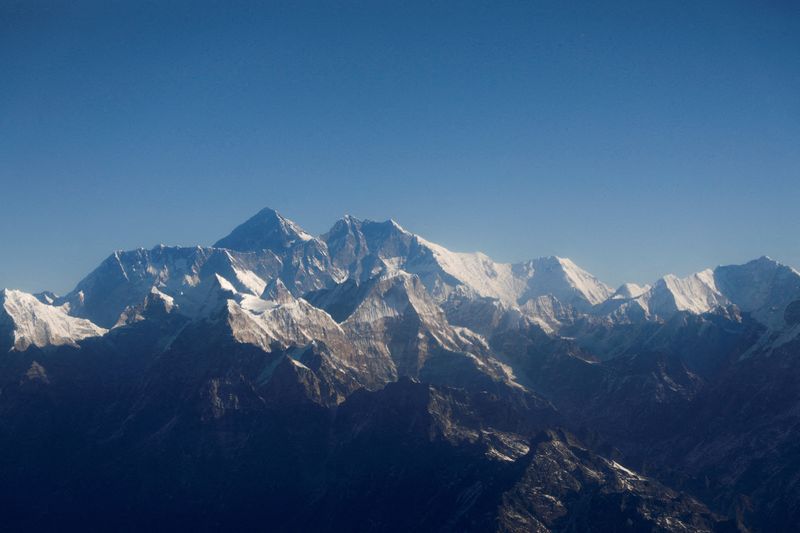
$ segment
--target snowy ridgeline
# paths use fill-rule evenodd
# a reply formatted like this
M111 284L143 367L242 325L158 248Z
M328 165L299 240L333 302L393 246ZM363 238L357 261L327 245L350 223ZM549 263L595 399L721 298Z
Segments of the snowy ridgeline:
M583 319L613 324L668 319L677 312L700 314L733 308L746 313L775 331L786 328L786 308L800 298L800 273L765 257L744 264L711 268L684 278L668 275L647 286L626 283L615 291L565 257L545 257L517 264L497 263L483 253L456 253L407 231L394 221L376 222L345 216L328 233L316 238L271 209L264 209L211 247L165 247L114 253L64 297L37 296L9 290L3 291L0 325L8 331L11 349L22 351L32 346L68 345L138 321L175 312L190 319L214 319L224 316L235 326L240 338L267 348L273 342L303 344L316 339L353 335L366 324L404 315L409 309L423 317L439 340L454 349L461 347L466 326L487 334L486 325L463 319L465 309L480 310L479 317L491 313L499 324L535 324L553 335L564 325Z
M23 351L32 346L43 347L51 345L57 346L66 344L75 346L77 342L85 338L103 335L108 331L98 326L86 319L74 317L68 314L68 306L55 306L45 301L41 301L34 296L20 291L12 290L3 290L0 300L2 307L0 314L0 323L4 322L12 326L13 341L12 346L14 350Z

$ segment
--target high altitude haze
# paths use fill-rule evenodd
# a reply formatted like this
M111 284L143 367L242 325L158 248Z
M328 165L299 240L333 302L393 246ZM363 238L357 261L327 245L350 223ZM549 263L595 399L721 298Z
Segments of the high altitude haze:
M65 293L111 250L168 245L211 244L246 214L270 204L317 235L345 213L378 220L392 217L409 229L453 250L482 251L505 263L549 255L569 257L614 287L624 282L650 283L670 271L681 276L718 264L741 263L764 254L796 268L800 263L800 175L800 6L792 2L712 2L653 5L630 1L568 7L555 2L402 4L274 2L236 7L208 2L159 4L86 2L49 5L7 1L0 6L0 194L0 286Z

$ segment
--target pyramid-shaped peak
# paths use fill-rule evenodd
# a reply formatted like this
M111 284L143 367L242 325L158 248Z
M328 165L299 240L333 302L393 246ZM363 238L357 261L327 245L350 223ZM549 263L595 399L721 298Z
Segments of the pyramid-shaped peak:
M299 225L283 216L272 208L264 208L245 222L237 227L227 236L215 243L213 247L242 251L259 251L264 250L281 251L292 246L297 243L312 240L312 236L302 229Z
M397 221L391 218L389 220L384 223L388 224L397 230L406 233L408 233Z
M749 261L747 264L754 266L771 267L778 267L783 265L779 262L766 255L764 255L756 259Z
M289 303L294 300L294 297L285 285L279 278L275 278L265 289L261 295L261 299L274 301L280 303Z
M624 283L616 290L612 296L615 299L627 299L636 298L647 292L651 288L650 285L640 285L635 283L630 282Z
M531 276L528 282L528 289L523 295L522 300L549 294L557 298L564 303L574 303L575 297L583 304L588 303L592 305L598 304L610 297L614 291L594 276L580 267L571 260L557 256L545 256L524 263L517 268Z

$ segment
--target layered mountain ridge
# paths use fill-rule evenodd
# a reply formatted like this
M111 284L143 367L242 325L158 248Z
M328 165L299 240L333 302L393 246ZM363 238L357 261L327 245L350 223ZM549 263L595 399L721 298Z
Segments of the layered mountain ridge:
M14 494L24 511L46 493L83 502L85 487L112 485L121 492L104 503L121 514L131 499L156 511L152 518L176 520L200 501L213 520L229 520L233 512L259 509L247 494L275 500L274 507L259 510L276 529L324 529L325 520L347 529L418 528L444 530L559 531L629 527L668 531L769 530L799 518L800 496L790 469L800 406L791 378L800 368L800 272L765 257L740 265L720 266L681 278L669 275L645 286L629 283L614 290L567 258L544 257L514 264L496 262L484 254L453 252L410 232L392 220L377 222L345 216L319 237L271 209L264 209L210 247L168 247L114 252L65 296L4 290L0 299L0 415L0 442L10 474L1 494ZM759 397L773 407L757 421L764 432L781 436L773 452L752 450L753 435L733 422L728 407L753 368L776 378L773 386L759 380ZM47 443L68 438L70 460L91 472L85 483L67 475L56 488L28 484L24 468L37 471ZM300 509L287 495L308 503L321 521L280 516L280 508ZM425 501L396 492L418 490L428 469L439 475ZM172 511L150 498L158 476L166 477ZM730 425L698 442L693 435L725 412ZM206 476L227 478L229 496L219 497ZM404 516L399 501L428 510L415 518ZM43 447L38 453L15 445L20 436ZM374 507L362 517L373 527L357 527L358 508ZM283 465L259 456L259 449L287 459ZM182 457L190 463L162 463L161 457ZM707 451L701 459L690 453L700 445ZM42 420L75 420L72 426ZM384 474L371 482L370 471Z
M268 286L278 280L293 296L302 297L317 290L332 289L350 280L358 284L395 272L403 272L419 278L432 298L454 317L458 305L480 301L520 315L553 333L580 318L617 322L662 321L681 311L700 315L732 304L774 330L786 325L783 315L787 306L800 298L800 273L765 256L743 265L732 265L708 269L683 278L668 275L644 287L629 282L615 291L568 259L557 257L544 257L516 264L497 263L483 253L455 253L409 232L393 221L375 222L344 216L325 234L316 238L272 209L265 208L209 248L158 247L114 253L65 296L41 302L53 308L52 318L62 313L91 321L98 331L115 327L125 309L142 304L154 288L170 300L181 314L191 317L201 316L206 302L220 280L238 293L261 298ZM35 330L35 326L18 317L19 327ZM46 336L40 335L39 346L47 345ZM44 328L48 320L40 317L37 321Z

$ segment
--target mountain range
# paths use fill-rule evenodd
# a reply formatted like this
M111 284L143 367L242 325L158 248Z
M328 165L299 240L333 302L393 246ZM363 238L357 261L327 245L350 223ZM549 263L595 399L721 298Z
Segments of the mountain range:
M484 254L454 252L407 231L395 221L376 222L345 216L323 235L315 237L272 209L264 209L210 247L168 247L114 252L65 296L5 289L0 296L0 464L0 489L8 528L239 529L331 531L416 530L451 531L790 531L800 515L800 272L764 256L742 265L717 266L682 278L670 275L643 286L629 282L614 290L567 258L543 257L513 264L496 262Z

